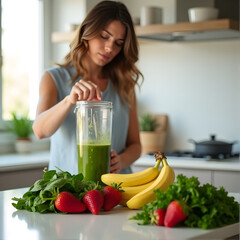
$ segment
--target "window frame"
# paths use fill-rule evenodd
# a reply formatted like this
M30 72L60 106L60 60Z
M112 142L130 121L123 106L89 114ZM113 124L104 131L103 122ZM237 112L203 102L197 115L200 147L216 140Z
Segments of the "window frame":
M39 13L40 21L39 28L40 34L39 45L39 54L40 58L39 67L39 72L43 72L43 69L49 66L50 61L51 57L51 30L52 32L51 25L51 12L52 0L38 0L40 5L39 8ZM3 92L2 83L3 83L2 76L2 31L0 31L0 134L1 132L5 132L7 131L5 127L5 125L10 121L6 120L3 120L3 101L2 96ZM2 11L0 11L0 26L2 29ZM0 0L0 6L2 9L2 0ZM39 84L40 79L36 80Z
M3 127L2 112L2 32L0 29L0 131ZM0 0L0 9L1 7L0 16L0 28L2 28L2 1Z

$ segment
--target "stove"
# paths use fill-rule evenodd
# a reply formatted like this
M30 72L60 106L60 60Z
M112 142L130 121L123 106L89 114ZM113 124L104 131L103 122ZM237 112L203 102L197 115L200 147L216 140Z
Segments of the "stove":
M176 157L180 159L183 157L186 158L197 158L209 160L211 159L218 160L233 158L239 158L239 153L226 154L210 155L200 155L193 153L195 152L190 151L186 151L176 150L177 151L169 152L165 152L166 157ZM150 153L147 155L154 155L154 153Z

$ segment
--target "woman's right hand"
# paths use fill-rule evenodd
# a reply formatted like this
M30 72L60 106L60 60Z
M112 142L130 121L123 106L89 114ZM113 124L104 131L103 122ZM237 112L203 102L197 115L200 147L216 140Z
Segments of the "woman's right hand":
M44 75L40 84L39 95L39 100L36 114L36 118L33 124L33 130L35 135L39 139L52 136L53 133L57 131L57 130L63 122L66 117L77 101L86 100L101 100L101 92L98 86L91 82L87 81L81 80L74 85L71 90L70 95L66 96L66 97L58 103L57 98L58 94L56 85L50 73L46 72Z
M90 81L80 80L73 86L71 91L69 97L71 104L76 104L77 101L90 101L92 100L99 101L102 99L101 94L100 88L97 85Z

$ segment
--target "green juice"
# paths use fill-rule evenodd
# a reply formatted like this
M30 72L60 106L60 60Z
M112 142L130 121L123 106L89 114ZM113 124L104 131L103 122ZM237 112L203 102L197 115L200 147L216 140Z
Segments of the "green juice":
M83 174L84 178L84 180L92 180L92 181L101 183L101 175L107 173L109 173L110 169L110 145L99 145L93 144L79 145L79 143L77 147L78 149L78 172Z

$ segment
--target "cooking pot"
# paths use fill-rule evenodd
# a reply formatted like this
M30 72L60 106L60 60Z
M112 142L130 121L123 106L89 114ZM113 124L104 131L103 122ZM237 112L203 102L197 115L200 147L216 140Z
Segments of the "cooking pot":
M233 144L237 142L237 141L230 143L222 141L217 141L215 135L210 135L210 140L209 140L198 142L192 139L189 139L189 143L190 142L195 144L195 154L201 156L216 156L221 154L224 155L231 155L232 151L232 148Z

